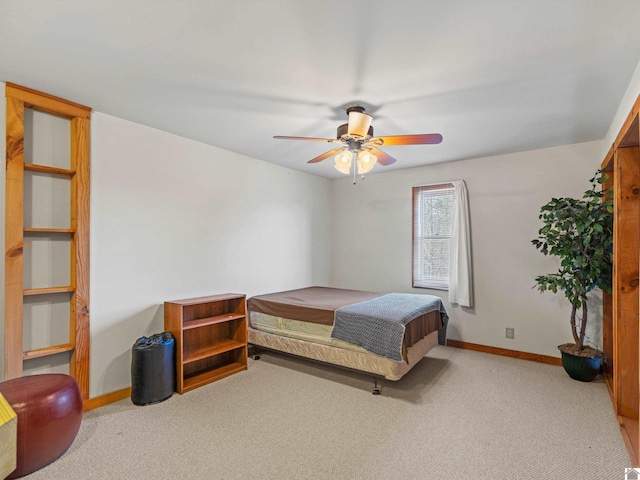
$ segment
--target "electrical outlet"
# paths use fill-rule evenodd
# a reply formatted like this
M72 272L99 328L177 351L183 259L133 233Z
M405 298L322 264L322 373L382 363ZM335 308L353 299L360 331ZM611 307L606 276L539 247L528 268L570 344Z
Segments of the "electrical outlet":
M507 327L506 330L506 338L509 339L514 339L515 337L514 332L514 328L511 328Z

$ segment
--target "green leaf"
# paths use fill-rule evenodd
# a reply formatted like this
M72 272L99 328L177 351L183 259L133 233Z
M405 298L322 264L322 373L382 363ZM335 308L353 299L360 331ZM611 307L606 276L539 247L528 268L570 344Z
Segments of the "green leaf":
M550 291L554 293L563 292L566 298L577 308L581 308L582 300L586 298L587 293L595 288L611 291L612 273L613 218L614 206L611 196L612 186L605 189L603 184L609 177L599 170L590 181L591 186L580 199L568 198L554 198L541 208L538 217L542 224L538 232L538 238L531 242L542 254L556 256L560 259L558 272L536 277L536 287L541 292Z

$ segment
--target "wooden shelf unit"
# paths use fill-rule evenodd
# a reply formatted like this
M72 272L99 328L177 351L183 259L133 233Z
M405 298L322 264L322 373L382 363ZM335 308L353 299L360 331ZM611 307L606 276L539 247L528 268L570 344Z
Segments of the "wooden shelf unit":
M614 236L613 281L612 294L603 293L603 350L606 356L603 372L625 443L634 466L640 466L640 433L638 427L638 420L640 416L639 394L640 388L640 336L638 320L640 309L640 291L639 286L640 256L640 98L639 96L600 167L610 176L604 187L613 186L614 216Z
M164 307L164 320L165 330L172 333L176 342L176 390L180 394L247 369L247 341L246 296L241 294L222 294L218 295L165 302Z
M5 239L4 374L5 380L23 376L25 361L69 352L69 373L77 380L83 400L89 399L89 348L90 344L89 325L89 272L90 124L91 108L11 83L6 83L6 166ZM24 351L24 322L25 296L45 295L69 293L69 342ZM53 285L42 288L25 288L24 273L25 250L33 238L56 237L62 235L67 236L70 247L69 285ZM45 227L38 225L23 225L27 219L25 215L26 172L36 172L35 176L58 180L68 184L69 225L63 228ZM36 163L26 154L28 145L32 145L35 129L25 131L25 113L33 115L36 111L69 121L69 133L61 138L68 139L68 168L38 164L51 160L52 150L41 151Z

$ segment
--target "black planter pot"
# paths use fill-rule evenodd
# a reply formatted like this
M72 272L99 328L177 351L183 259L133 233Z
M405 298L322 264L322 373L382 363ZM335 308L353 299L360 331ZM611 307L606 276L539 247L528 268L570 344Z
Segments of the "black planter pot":
M602 357L591 358L578 356L561 351L562 361L563 366L567 374L573 379L584 382L590 382L597 376L601 369L602 361Z

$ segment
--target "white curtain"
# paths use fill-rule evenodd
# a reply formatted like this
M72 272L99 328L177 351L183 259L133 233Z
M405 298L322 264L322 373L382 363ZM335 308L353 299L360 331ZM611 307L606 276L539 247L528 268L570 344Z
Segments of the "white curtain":
M453 304L472 308L473 304L470 227L467 189L463 180L451 181L455 190L454 212L450 248L449 301Z

